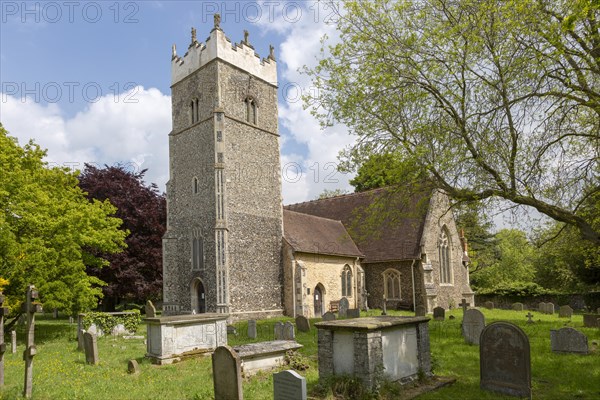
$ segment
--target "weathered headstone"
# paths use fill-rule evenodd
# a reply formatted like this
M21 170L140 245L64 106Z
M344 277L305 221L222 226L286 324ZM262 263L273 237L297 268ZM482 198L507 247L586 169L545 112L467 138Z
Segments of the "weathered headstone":
M470 309L465 312L463 319L462 326L462 333L464 338L467 343L479 345L480 335L485 327L485 318L483 314L479 310L475 309Z
M444 320L445 318L445 309L441 307L435 307L433 310L433 314L434 320Z
M273 375L274 400L306 400L307 398L306 379L293 370L285 370L287 371L282 371Z
M538 305L538 311L541 313L546 314L547 312L547 303L543 302L540 302Z
M255 339L256 339L257 335L257 324L256 320L248 320L247 334L248 338Z
M382 315L387 315L387 301L384 295L383 299L382 310Z
M336 317L334 313L332 312L325 312L327 313L323 314L322 319L324 321L329 321L336 320Z
M4 338L4 316L9 314L9 309L3 306L4 301L5 297L1 291L0 293L0 386L4 386L4 355L6 351L6 344Z
M145 310L146 318L152 318L156 317L156 309L151 300L147 300L145 307Z
M26 294L26 303L23 304L27 322L26 335L26 340L25 349L23 354L23 358L25 362L25 370L24 397L29 398L32 396L33 377L33 357L38 353L34 342L35 322L35 313L42 312L42 305L37 300L39 296L38 292L33 285L29 285Z
M347 312L349 308L349 302L347 298L346 297L342 297L339 302L339 305L338 314L340 318L344 318L347 316Z
M480 389L502 393L515 396L531 397L531 372L530 349L529 341L525 333L516 325L502 321L490 323L483 331L480 338Z
M553 303L549 302L545 305L546 314L554 314L555 310L555 307Z
M274 328L274 339L277 340L283 340L284 336L284 324L281 322L276 322Z
M348 309L347 313L347 317L350 318L360 318L360 309L356 309L358 308L354 309Z
M80 329L78 332L78 345L77 350L82 351L84 351L85 348L84 343L84 335L86 331L84 329Z
M139 364L138 364L137 360L133 359L130 359L128 362L128 372L131 374L136 374L140 372Z
M583 321L584 327L589 327L593 328L596 327L600 327L598 324L598 315L596 314L584 314L583 317Z
M226 330L227 330L227 334L234 334L232 335L237 336L237 330L235 326L231 325L227 325Z
M99 360L98 355L97 341L97 337L94 333L85 332L83 336L84 336L84 344L86 363L94 365L98 364Z
M523 311L524 309L524 307L522 303L516 302L518 303L513 303L511 307L513 311Z
M303 332L309 332L310 330L310 322L305 316L301 315L300 315L296 317L295 321L298 331Z
M559 318L571 318L573 313L573 312L572 308L568 305L563 305L565 306L561 306L559 310Z
M531 324L536 323L532 320L533 314L530 313L532 312L527 312L529 313L525 316L528 318L526 322L526 323Z
M213 380L214 388L214 399L240 400L243 399L241 369L241 360L238 354L228 346L218 346L212 355Z
M460 305L463 311L463 315L464 314L470 305L470 303L468 303L467 304L466 299L463 298Z
M494 303L492 301L488 301L484 303L484 307L487 309L494 309Z
M11 346L12 354L16 354L17 350L17 338L16 331L12 330L14 331L11 331Z
M417 305L415 308L415 316L425 316L426 314L426 310L425 306L421 305Z
M295 340L295 337L294 324L288 321L284 324L283 331L283 340Z
M550 330L551 346L552 352L563 353L571 353L588 354L589 350L588 345L588 340L587 336L575 329L569 327L565 327L558 330Z

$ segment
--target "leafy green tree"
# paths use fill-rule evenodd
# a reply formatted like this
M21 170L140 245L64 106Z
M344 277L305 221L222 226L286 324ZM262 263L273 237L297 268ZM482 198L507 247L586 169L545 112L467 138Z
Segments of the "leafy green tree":
M600 231L577 211L586 198L600 192L597 167L600 148L600 45L599 2L590 0L555 1L543 0L484 0L448 1L375 0L371 1L345 1L338 19L338 30L344 42L329 47L317 67L307 71L318 90L305 100L324 126L342 121L360 138L347 156L349 164L375 153L394 153L419 165L437 185L458 202L498 199L533 208L553 219L576 227L582 236L596 245L600 244Z
M107 261L93 254L120 252L124 246L125 232L118 229L122 220L112 217L116 210L109 202L88 201L78 186L76 175L63 168L51 168L42 160L46 153L32 141L21 148L16 139L9 136L0 123L0 276L10 282L3 291L12 299L11 304L17 307L22 299L28 284L35 284L39 291L45 309L62 309L73 313L95 307L102 294L100 286L104 284L100 279L86 275L86 265L103 266Z
M322 193L317 196L316 200L324 199L341 195L348 194L348 191L344 189L339 188L337 189L332 190L328 189L325 189Z

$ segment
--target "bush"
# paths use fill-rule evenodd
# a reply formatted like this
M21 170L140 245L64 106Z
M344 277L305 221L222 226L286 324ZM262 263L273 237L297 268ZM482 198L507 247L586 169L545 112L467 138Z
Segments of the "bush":
M501 283L491 288L485 289L478 289L476 294L485 295L489 295L513 297L521 297L538 296L548 294L550 292L534 282L512 282L506 283Z
M125 310L130 314L120 315L114 315L109 313L99 312L90 312L86 314L83 319L83 327L87 330L93 323L99 329L108 334L112 333L113 329L119 324L123 324L126 330L130 332L136 332L141 322L141 315L139 311L135 309L133 310Z

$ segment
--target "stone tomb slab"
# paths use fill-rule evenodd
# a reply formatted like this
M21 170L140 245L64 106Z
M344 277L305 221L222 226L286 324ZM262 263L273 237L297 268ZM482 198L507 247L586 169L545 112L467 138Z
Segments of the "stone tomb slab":
M190 357L197 356L214 351L217 347L227 345L227 322L228 314L214 313L205 313L203 314L171 316L144 319L147 325L147 356L154 364L169 364Z
M262 370L270 370L284 365L286 352L290 350L296 350L302 348L302 345L292 340L274 340L276 341L259 342L236 346L233 349L243 362L242 372L245 377L251 376Z
M306 379L293 370L285 370L287 371L282 371L273 375L274 400L306 400L307 398Z
M558 330L551 330L550 333L552 351L556 353L569 353L588 354L589 350L588 345L588 337L574 328L565 327Z
M462 333L464 338L467 343L471 344L480 345L480 337L481 333L485 327L485 317L481 311L474 309L468 309L465 313L463 318L462 327Z
M241 368L241 359L237 353L227 346L218 346L212 355L213 382L214 386L214 399L240 400L243 399Z
M377 375L382 371L387 378L394 381L407 382L415 379L422 370L428 377L431 373L428 323L430 319L425 317L409 317L379 316L315 323L318 330L318 346L319 378L324 379L331 375L348 374L359 378L367 388L372 388L377 383Z
M531 377L530 344L527 336L520 328L513 324L499 320L490 324L483 329L480 339L480 389L516 396L531 397Z

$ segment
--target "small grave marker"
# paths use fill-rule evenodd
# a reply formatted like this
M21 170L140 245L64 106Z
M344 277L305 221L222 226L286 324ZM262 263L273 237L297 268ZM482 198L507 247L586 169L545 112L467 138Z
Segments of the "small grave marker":
M212 356L213 381L214 385L214 399L240 400L243 399L241 369L241 360L238 354L228 346L218 346Z
M554 314L555 312L555 307L553 303L549 302L547 303L546 304L546 314Z
M306 379L293 370L287 370L273 374L274 400L307 400Z
M518 303L513 303L511 307L513 311L523 311L524 309L524 307L522 303L516 302Z
M490 323L483 331L480 338L480 385L481 389L512 395L531 398L531 369L529 340L524 332L514 324L502 321Z
M572 308L568 305L563 305L565 306L561 306L559 310L559 318L571 318L573 313L573 312Z
M532 312L527 312L529 313L525 316L529 319L526 322L526 323L531 324L536 323L532 320L533 314L530 313Z
M468 303L467 304L466 299L463 298L460 305L461 305L463 311L463 315L465 313L470 305L470 303Z
M310 330L310 322L305 316L301 315L300 315L296 317L295 321L298 331L303 332L309 332Z
M284 324L281 322L276 322L274 326L274 339L277 340L283 340L284 338Z
M356 308L357 309L348 309L347 316L349 318L360 318L360 310Z
M583 321L584 327L589 327L593 328L596 327L600 327L598 324L598 315L594 314L584 314L583 317Z
M492 301L488 301L484 303L484 307L487 309L494 309L494 303Z
M384 295L383 299L382 314L383 315L387 315L387 301Z
M295 338L294 324L288 321L284 324L283 329L283 340L294 340Z
M256 320L248 320L247 335L248 337L252 339L256 339L257 337L257 324Z
M323 314L322 319L324 321L329 321L336 320L336 317L334 313L332 312L325 312L327 313Z
M441 307L438 306L433 309L433 314L434 320L438 320L442 321L445 320L445 309Z
M128 362L128 373L132 374L136 374L140 372L140 368L138 363L137 360L133 359L130 359Z
M14 331L11 331L11 346L12 354L16 354L17 350L17 338L16 331L12 330Z
M566 327L557 330L550 330L551 344L551 348L553 352L560 353L571 353L588 354L589 350L588 345L588 337L574 328Z
M426 310L425 306L421 305L417 305L415 309L415 316L425 316L426 314Z
M347 316L347 312L349 308L349 302L347 298L346 297L342 297L339 302L339 305L338 314L340 318L344 318Z
M97 341L97 336L94 334L89 332L85 332L83 336L84 336L84 347L85 351L86 363L94 365L98 364L99 360L98 356Z
M147 300L145 307L145 310L146 318L152 318L156 317L156 309L151 300Z
M481 331L485 328L485 316L479 310L475 309L470 309L465 312L463 317L462 328L463 337L467 343L472 344L479 345Z

